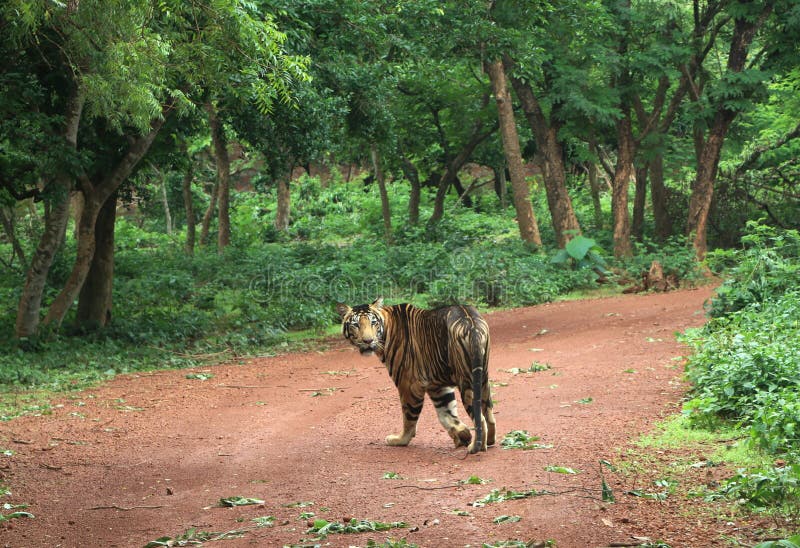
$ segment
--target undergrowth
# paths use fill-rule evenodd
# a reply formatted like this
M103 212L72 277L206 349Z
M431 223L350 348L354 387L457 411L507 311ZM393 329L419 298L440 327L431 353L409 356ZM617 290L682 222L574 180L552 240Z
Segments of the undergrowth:
M709 264L722 268L727 279L709 306L710 321L702 328L689 331L683 338L694 350L687 364L687 376L694 385L683 411L693 427L715 429L722 424L741 429L751 449L768 457L743 463L739 471L722 485L718 495L742 502L748 509L782 517L788 525L800 521L800 468L797 464L800 455L800 289L797 282L800 271L800 235L794 230L780 230L750 222L741 250L710 253Z

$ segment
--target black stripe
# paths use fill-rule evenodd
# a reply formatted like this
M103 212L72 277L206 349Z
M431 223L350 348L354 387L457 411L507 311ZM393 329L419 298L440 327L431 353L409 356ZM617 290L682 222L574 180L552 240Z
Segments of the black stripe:
M431 396L431 398L437 408L445 407L451 402L455 401L455 393L451 391L439 396Z

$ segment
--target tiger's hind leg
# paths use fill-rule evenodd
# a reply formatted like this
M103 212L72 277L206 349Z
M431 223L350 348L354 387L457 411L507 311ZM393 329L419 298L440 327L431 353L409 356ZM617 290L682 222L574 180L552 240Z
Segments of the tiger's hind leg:
M435 406L439 420L442 425L454 442L455 447L466 446L470 443L472 437L468 427L458 419L458 413L454 387L441 387L428 390L428 393Z
M483 379L483 391L481 397L481 405L483 413L483 418L486 419L486 429L484 430L486 433L486 446L494 445L496 440L494 413L492 413L492 388L489 382L489 377L487 374Z
M491 390L487 384L484 389L486 396L482 403L482 412L487 424L486 433L487 431L486 446L491 446L496 444L496 422L492 410L492 397Z
M386 443L391 446L407 446L416 434L416 425L424 403L424 395L416 395L410 390L400 392L403 416L403 430L401 434L391 434L386 437Z

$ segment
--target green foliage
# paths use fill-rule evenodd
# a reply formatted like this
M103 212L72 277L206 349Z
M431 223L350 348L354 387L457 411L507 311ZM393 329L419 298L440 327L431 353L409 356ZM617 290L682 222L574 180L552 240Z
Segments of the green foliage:
M751 222L748 228L749 234L743 238L744 249L734 252L716 252L710 261L717 266L727 265L730 277L720 289L711 306L712 319L701 329L688 332L686 339L695 351L687 365L687 375L694 385L691 398L685 405L685 411L695 425L712 426L722 419L735 421L749 430L751 445L772 454L778 454L795 461L800 452L800 368L796 357L800 354L800 294L796 282L800 264L800 238L795 230L780 231ZM800 467L793 465L741 472L726 482L721 492L729 497L743 500L754 509L770 509L793 516L800 514Z
M800 233L796 230L782 230L752 221L747 223L747 234L742 238L742 250L718 250L708 253L707 260L711 269L724 272L728 278L718 291L711 304L710 316L717 317L742 309L751 304L769 301L789 290L797 287L797 281L800 277Z
M549 448L553 445L545 444L541 444L537 443L540 438L539 436L532 436L525 430L515 430L507 433L501 441L501 447L504 449L520 449L525 450Z
M13 512L7 513L0 513L0 523L13 519L24 518L34 518L35 516L29 512L23 510L29 506L26 504L19 504L17 505L8 503L4 503L1 507L3 511L14 510Z
M794 535L789 538L775 541L767 541L759 543L753 546L753 548L800 548L800 535Z
M246 531L242 530L236 530L224 532L212 532L199 530L196 528L190 528L183 533L175 537L164 536L147 543L144 548L174 547L177 546L194 546L201 545L208 542L239 538L243 537Z
M517 491L505 488L503 489L493 489L489 494L482 498L473 502L472 507L484 507L486 504L503 502L509 500L516 500L530 498L550 494L550 492L543 490L530 489L530 490Z
M715 416L741 421L753 425L753 436L763 446L777 450L790 450L797 445L795 430L798 423L798 388L800 384L800 371L797 366L800 344L797 334L800 323L800 292L794 291L770 302L756 303L723 317L710 321L704 329L688 333L687 340L695 350L687 366L688 377L694 383L693 396L685 407L695 421L713 420Z
M607 264L603 258L603 250L594 239L586 237L582 235L576 235L561 249L551 258L551 263L563 265L567 264L571 266L575 269L583 269L588 268L594 270L599 274L605 274L609 271L606 270Z
M621 266L630 274L635 277L649 270L653 261L658 261L662 266L665 277L673 277L677 280L690 282L697 281L703 278L703 272L696 258L695 251L684 236L675 236L662 243L656 243L646 238L641 242L635 243L635 256L621 260Z
M404 528L409 526L404 522L397 522L385 523L377 521L359 520L352 518L349 522L345 523L337 522L330 522L324 519L318 519L314 520L313 525L305 532L314 534L321 538L325 538L330 534L344 534L383 531L395 528Z
M219 501L220 506L225 507L231 507L251 505L257 505L264 504L265 501L260 499L250 498L238 496L234 496L232 497L220 498Z
M800 517L800 465L792 464L782 467L775 467L753 472L739 470L737 474L725 481L719 492L731 499L745 501L753 509L763 511L768 509L777 510L795 518Z

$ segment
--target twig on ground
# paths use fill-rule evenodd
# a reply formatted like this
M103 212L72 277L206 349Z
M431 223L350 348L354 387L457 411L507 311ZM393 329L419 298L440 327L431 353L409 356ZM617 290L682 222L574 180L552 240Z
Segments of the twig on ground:
M147 505L139 506L124 507L116 505L110 505L108 506L99 506L88 508L88 510L96 510L111 509L123 511L129 511L137 509L159 509L164 507L163 505L145 506Z

